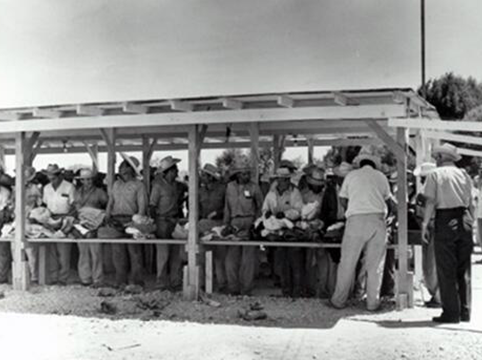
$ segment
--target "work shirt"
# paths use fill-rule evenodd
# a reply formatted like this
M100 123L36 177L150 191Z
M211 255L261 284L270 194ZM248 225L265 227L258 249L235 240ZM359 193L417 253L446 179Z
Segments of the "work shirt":
M6 187L2 186L0 186L0 211L2 211L6 209L10 203L11 199L11 192Z
M51 183L47 184L44 189L43 201L52 214L57 215L65 215L69 213L74 202L75 198L75 189L74 185L64 180L60 184L57 189L54 189Z
M233 181L227 184L224 214L224 219L225 223L229 223L230 220L237 217L260 217L262 207L263 199L261 191L258 185L252 182L245 184L240 184L236 181Z
M446 209L462 207L468 208L470 206L472 199L472 182L468 173L464 170L458 168L454 165L449 165L447 166L442 166L437 168L427 176L424 191L424 196L429 200L434 201L436 209Z
M147 205L147 194L144 183L140 180L134 179L126 182L121 179L119 179L114 182L111 194L113 204L111 211L111 215L133 215L137 214L142 215L146 215Z
M226 185L220 182L216 182L208 185L201 186L199 192L199 205L200 219L207 219L212 212L216 212L214 219L223 219L223 215L225 203Z
M150 198L149 205L155 207L156 211L156 216L159 218L178 218L180 214L180 204L184 193L177 182L170 183L160 176L153 184Z
M75 206L78 210L83 207L89 207L97 209L105 209L106 205L107 205L108 199L106 192L102 189L96 187L86 188L83 186L76 192L75 201Z
M344 216L347 218L354 215L373 214L382 214L386 215L387 211L386 201L391 197L389 182L384 174L368 165L366 165L361 168L350 172L344 179L339 195L342 198L348 199L348 206Z
M262 212L265 213L269 211L274 214L281 212L289 212L289 214L284 214L291 220L297 220L301 214L301 210L303 206L303 200L300 192L295 186L291 186L286 190L281 195L276 187L271 189L268 193L264 201L263 205Z

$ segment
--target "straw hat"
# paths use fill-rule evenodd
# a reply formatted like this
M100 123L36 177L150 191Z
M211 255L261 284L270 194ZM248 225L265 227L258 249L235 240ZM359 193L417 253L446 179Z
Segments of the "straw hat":
M456 162L460 160L462 158L457 149L454 145L447 143L442 144L444 145L435 146L432 150L432 154L442 154L454 161Z
M27 166L24 171L25 181L28 182L32 181L35 178L36 174L36 170L35 168L31 166Z
M368 153L359 153L353 162L358 166L360 166L360 163L365 160L370 161L374 164L376 169L380 170L382 166L380 157L379 156Z
M284 159L280 161L279 168L287 168L292 172L296 171L298 169L291 160Z
M307 175L306 179L309 184L313 185L320 186L324 184L325 177L325 173L322 169L318 168L314 168L309 175Z
M81 169L80 172L79 176L75 177L78 179L90 179L94 178L95 174L94 173L91 169Z
M168 156L164 158L163 158L160 163L158 168L158 172L163 173L165 172L180 162L181 162L181 159L175 158L171 157L173 156Z
M135 172L138 176L141 176L140 161L136 158L131 156L127 156L125 153L121 152L120 153L120 154L123 159Z
M436 164L435 164L431 162L426 162L416 167L413 173L414 176L418 177L422 177L426 176L432 172L436 169Z
M221 179L221 175L219 169L215 166L212 164L208 163L204 165L203 169L201 169L201 171L213 177L218 180Z
M344 178L347 174L353 170L353 166L350 164L346 162L342 162L341 164L333 169L333 171L336 176Z
M270 177L274 179L278 179L283 178L288 179L292 177L292 174L288 167L281 167L276 170L275 174L274 174Z
M45 172L47 175L57 175L61 173L62 173L63 169L61 168L56 164L49 164L46 169Z

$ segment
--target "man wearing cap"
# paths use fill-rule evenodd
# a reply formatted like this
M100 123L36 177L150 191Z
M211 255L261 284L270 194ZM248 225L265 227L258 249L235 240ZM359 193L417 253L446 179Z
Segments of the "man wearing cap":
M78 242L79 251L78 270L80 280L83 285L89 285L93 284L94 287L100 287L104 281L102 254L102 243L86 243ZM105 210L108 200L107 194L104 190L94 186L94 179L95 175L93 171L89 169L81 169L78 178L81 182L81 186L76 193L75 201L74 203L77 211L92 209ZM86 237L94 239L97 235L97 229L87 232Z
M153 184L149 203L151 212L156 222L156 235L158 239L171 239L180 215L179 206L182 195L183 195L176 180L178 176L178 169L177 164L182 160L167 156L161 160L158 170L159 175L156 179ZM182 247L178 245L172 245L156 244L157 260L157 287L163 289L179 290L182 286L182 260L181 255Z
M49 164L46 170L46 174L50 182L44 188L43 201L51 213L53 218L61 218L71 213L73 209L73 205L75 198L75 187L64 179L62 174L63 170L56 164ZM55 243L50 250L50 282L62 285L67 284L70 272L71 247L71 243Z
M295 222L300 219L301 211L303 204L303 200L299 191L291 182L291 173L289 169L284 167L278 169L273 177L276 181L276 185L269 191L264 201L262 211L264 217L267 218L274 216L279 219L287 218L289 221ZM276 249L275 258L276 263L280 265L281 271L280 275L283 295L293 297L297 297L301 296L303 275L304 273L303 249L299 248L292 248L280 247Z
M346 221L341 250L341 258L338 268L336 286L330 301L331 305L336 308L343 308L346 304L354 279L356 266L363 251L365 255L367 279L367 310L376 311L379 307L380 289L383 274L387 237L387 231L385 219L389 204L392 200L389 183L385 175L379 171L381 164L379 157L366 153L360 153L354 161L360 168L352 171L347 175L342 185L339 196L342 200L343 207L347 209L345 215Z
M237 162L232 173L233 180L227 184L224 213L224 224L229 225L236 228L240 231L248 231L261 214L263 200L261 191L258 185L251 181L251 168L247 160ZM228 246L226 254L226 270L228 286L228 291L233 294L249 294L253 287L256 266L257 254L256 247L248 246Z
M205 222L208 227L221 226L222 224L225 202L226 186L221 180L221 175L218 168L211 164L206 164L201 171L199 197L199 203L200 225ZM226 290L227 284L225 264L226 247L217 246L214 250L214 269L218 291L223 292ZM204 230L208 230L206 227Z
M424 239L429 239L428 230L431 219L435 211L434 249L442 308L442 315L433 318L433 322L444 323L457 323L461 321L470 321L471 309L471 286L470 282L471 256L473 246L472 237L473 206L472 195L472 182L467 172L455 166L455 162L461 159L456 147L447 143L433 148L432 155L436 162L437 166L427 177L424 190L426 204L422 229L422 235Z
M128 159L124 159L119 167L119 178L114 182L109 199L106 211L106 221L109 225L117 230L117 236L123 237L125 226L132 221L132 215L139 215L145 216L147 213L147 194L145 186L136 176L139 172L139 160L133 157L128 157ZM140 245L136 244L113 244L112 246L116 285L121 287L128 283L128 275L129 261L130 259L131 282L138 285L145 285L142 276L142 250Z

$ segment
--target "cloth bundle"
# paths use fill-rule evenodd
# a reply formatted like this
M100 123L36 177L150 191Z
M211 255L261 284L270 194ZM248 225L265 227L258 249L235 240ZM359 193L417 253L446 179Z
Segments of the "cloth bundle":
M287 218L282 218L280 219L273 215L272 215L267 218L263 217L258 218L255 223L255 228L258 228L261 224L263 228L261 231L261 236L266 237L269 235L282 235L284 229L294 229L294 223Z
M137 215L133 215L132 220L127 226L125 230L126 234L132 235L133 238L137 240L146 239L151 239L155 238L154 232L155 234L156 228L153 220L147 216Z

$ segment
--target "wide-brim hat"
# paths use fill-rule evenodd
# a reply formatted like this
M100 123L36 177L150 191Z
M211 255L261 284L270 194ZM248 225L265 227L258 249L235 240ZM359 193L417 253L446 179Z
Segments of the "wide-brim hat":
M314 168L311 172L311 173L306 176L306 180L309 184L317 186L320 186L324 184L325 178L325 173L322 169L318 168Z
M276 170L276 172L270 177L273 179L279 179L281 178L290 179L293 175L288 167L281 167Z
M36 170L35 168L31 166L27 166L24 171L25 181L28 182L32 181L35 178L36 174Z
M45 170L44 172L48 175L57 175L63 172L64 169L59 167L57 164L49 164Z
M170 169L182 161L180 160L182 159L174 158L171 156L167 156L161 160L159 165L158 170L159 173L163 173Z
M292 172L296 171L298 168L292 161L285 159L284 159L280 161L279 168L287 168Z
M436 164L435 164L431 162L425 162L427 163L423 163L415 168L413 172L413 175L417 177L423 177L428 175L436 169Z
M443 145L435 146L432 150L432 154L442 154L448 157L454 161L459 161L462 157L458 152L458 148L453 145L449 143L444 143Z
M138 176L142 176L140 166L140 161L136 158L131 156L127 156L125 153L121 152L120 153L120 154L123 159L135 172Z
M218 180L221 179L221 174L218 168L212 164L208 163L201 169L201 172L203 172L213 177Z
M79 175L75 178L80 180L85 179L91 179L95 177L95 173L90 169L81 169Z
M353 166L349 163L345 162L342 162L342 163L333 169L334 174L339 177L343 178L347 176L346 175L353 170Z
M376 169L380 170L381 168L381 160L379 156L371 154L365 153L364 153L357 155L358 156L354 159L354 163L358 166L359 166L361 162L365 160L370 161L375 165Z

